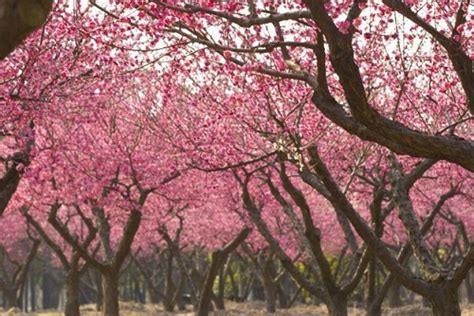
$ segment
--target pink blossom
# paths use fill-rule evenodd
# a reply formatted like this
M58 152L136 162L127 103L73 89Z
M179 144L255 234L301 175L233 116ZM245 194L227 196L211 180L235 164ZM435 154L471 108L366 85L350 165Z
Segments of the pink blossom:
M223 54L224 58L229 59L233 58L232 57L232 53L230 51L226 50L223 52Z
M22 163L20 163L16 165L15 169L19 172L23 172L23 171L25 167L26 166Z
M337 27L338 27L341 33L345 34L349 34L349 32L351 24L349 21L342 21L337 23Z

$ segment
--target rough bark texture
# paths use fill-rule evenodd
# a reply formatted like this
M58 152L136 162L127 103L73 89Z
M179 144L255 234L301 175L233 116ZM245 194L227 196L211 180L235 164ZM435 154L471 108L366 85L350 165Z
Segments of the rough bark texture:
M0 0L0 60L4 59L9 54L33 31L40 26L46 21L48 15L52 8L53 0Z
M16 171L15 163L6 173L0 180L0 214L1 216L9 203L18 186L20 179L20 172Z
M347 297L344 295L335 295L330 298L330 302L327 304L328 308L329 315L334 316L346 316L348 315L347 304Z
M66 282L66 295L65 312L65 316L80 316L79 290L79 275L77 271L70 271L67 277Z
M103 316L119 316L119 293L118 286L119 272L111 270L102 275L102 284L104 301L103 302Z
M270 269L271 262L267 261L264 264L262 274L262 278L265 296L266 308L267 313L275 313L276 311L276 297L277 291L276 293L277 288L275 283L271 272Z
M460 316L461 314L458 297L457 291L443 290L445 291L440 291L429 300L431 304L433 313L434 316Z

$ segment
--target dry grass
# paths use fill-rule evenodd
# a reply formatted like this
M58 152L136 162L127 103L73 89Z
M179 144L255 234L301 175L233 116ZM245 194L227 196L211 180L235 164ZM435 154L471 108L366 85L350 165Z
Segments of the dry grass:
M126 316L165 316L169 315L194 316L193 310L189 310L182 312L168 313L164 312L161 305L142 304L127 302L121 302L121 315ZM231 302L227 302L226 306L227 310L211 313L215 316L251 316L266 315L264 302L237 303ZM280 310L272 315L279 316L316 316L320 315L323 316L327 315L326 308L322 305L299 305L287 310ZM432 315L430 309L419 305L409 305L394 309L385 308L382 314L388 316L428 316ZM28 315L35 316L59 316L63 314L56 311L43 311L32 314L23 314L17 310L5 311L0 310L1 315L10 316ZM85 305L81 307L81 315L86 316L101 316L95 310L95 305ZM474 316L474 305L463 305L462 310L462 316ZM349 315L354 316L361 316L366 314L363 310L349 307Z

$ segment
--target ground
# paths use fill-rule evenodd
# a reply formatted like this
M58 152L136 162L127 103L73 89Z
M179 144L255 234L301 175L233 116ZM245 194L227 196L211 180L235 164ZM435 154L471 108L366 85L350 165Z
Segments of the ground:
M151 316L164 316L169 315L192 316L195 314L190 310L185 312L165 313L161 305L146 305L134 303L121 303L122 316L140 316L144 315ZM239 303L227 302L226 308L226 312L218 312L211 314L217 316L243 316L266 315L264 302ZM312 316L319 315L323 316L327 315L325 307L316 305L300 305L287 310L280 310L274 315L299 316ZM392 316L428 316L432 315L430 309L419 305L409 305L394 309L385 308L383 315ZM59 312L55 311L47 311L35 313L25 314L18 313L14 311L6 311L0 310L1 315L15 316L18 315L41 316L58 316L63 315ZM101 314L96 312L93 305L86 305L81 308L81 314L85 316L97 316ZM462 316L474 316L474 305L462 305ZM365 315L365 311L350 307L349 310L349 315L354 316Z

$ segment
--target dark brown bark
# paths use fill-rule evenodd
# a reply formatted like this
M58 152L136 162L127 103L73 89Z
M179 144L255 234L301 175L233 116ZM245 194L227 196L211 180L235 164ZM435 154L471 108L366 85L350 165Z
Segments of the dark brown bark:
M330 299L330 301L326 304L328 308L329 315L334 316L346 316L348 315L347 304L347 296L345 295L333 295Z
M453 291L449 289L444 288L435 292L437 293L431 297L429 301L432 307L433 316L461 316L461 310L459 304L458 295L457 291Z
M387 118L383 116L370 106L359 69L355 61L351 34L346 35L341 33L326 10L322 1L304 0L305 5L310 9L313 19L325 37L329 46L331 63L337 73L352 115L348 115L339 103L329 96L326 89L319 88L319 83L313 83L315 91L313 102L328 118L349 132L367 140L374 141L400 154L408 154L412 156L436 159L442 159L456 163L469 170L474 171L474 162L472 158L474 154L474 144L451 136L431 135L407 127L398 122ZM463 69L469 73L468 77L472 79L472 63L467 56L463 56ZM473 95L473 85L471 79L467 91L468 98ZM460 55L459 49L454 52ZM333 106L329 106L332 102Z
M0 47L0 60L4 59L11 52L33 31L45 22L52 7L53 0L0 0L0 36L1 40Z
M65 312L65 316L80 316L79 290L79 272L71 270L68 274L66 280L66 295Z
M8 205L19 184L20 179L21 175L16 169L16 163L10 168L9 168L5 175L0 179L0 217Z
M225 266L222 266L219 272L219 274L218 291L214 301L216 306L217 311L218 310L225 310L225 300L224 296L225 292Z
M209 266L206 275L205 281L202 288L201 293L200 300L198 305L197 316L207 316L209 313L209 306L211 301L212 293L213 295L212 289L215 279L220 270L225 263L229 254L233 251L238 247L240 243L244 241L250 233L250 228L244 228L236 237L236 238L222 248L213 252L212 255L212 261Z
M376 298L376 291L377 293L376 284L376 258L375 256L371 256L368 268L367 281L367 294L366 305L366 309L369 310L371 305L373 305L374 301Z
M103 316L119 316L119 290L118 288L119 272L113 269L111 269L102 274L102 278L103 300L104 298L103 305Z

